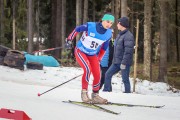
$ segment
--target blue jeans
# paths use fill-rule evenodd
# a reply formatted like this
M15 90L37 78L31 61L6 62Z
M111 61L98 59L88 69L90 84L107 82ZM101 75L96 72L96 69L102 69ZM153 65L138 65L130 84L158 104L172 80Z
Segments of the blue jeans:
M124 83L125 91L125 93L129 93L131 92L130 88L131 89L129 80L130 66L128 65L126 65L126 68L122 70L120 68L120 64L112 64L109 68L105 74L105 78L104 87L103 91L106 91L111 92L112 90L111 79L112 81L112 76L117 73L117 72L121 70L123 83Z
M104 84L105 78L105 74L108 69L108 67L101 67L101 79L100 90Z

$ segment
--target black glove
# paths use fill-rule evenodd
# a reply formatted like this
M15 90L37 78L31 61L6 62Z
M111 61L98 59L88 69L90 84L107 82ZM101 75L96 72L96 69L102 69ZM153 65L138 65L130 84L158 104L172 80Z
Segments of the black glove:
M65 48L68 49L72 49L72 40L70 40L66 38L65 43Z

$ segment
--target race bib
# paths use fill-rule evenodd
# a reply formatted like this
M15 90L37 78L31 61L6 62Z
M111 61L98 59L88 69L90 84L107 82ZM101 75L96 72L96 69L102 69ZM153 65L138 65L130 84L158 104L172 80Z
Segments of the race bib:
M99 46L103 44L104 41L99 39L88 36L86 36L85 32L84 32L80 40L81 40L82 44L87 48L89 49L96 50Z

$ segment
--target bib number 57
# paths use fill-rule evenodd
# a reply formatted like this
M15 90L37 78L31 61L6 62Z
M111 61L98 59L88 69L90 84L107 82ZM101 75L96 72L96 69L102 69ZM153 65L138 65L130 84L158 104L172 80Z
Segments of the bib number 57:
M93 48L97 48L98 47L98 43L97 43L94 41L92 41L90 47Z

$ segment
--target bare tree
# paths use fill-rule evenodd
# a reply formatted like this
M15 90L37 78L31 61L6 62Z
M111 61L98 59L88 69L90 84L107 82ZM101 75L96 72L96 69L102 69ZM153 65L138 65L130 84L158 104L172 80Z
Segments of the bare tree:
M160 56L159 71L159 80L157 81L163 82L167 82L167 40L168 36L167 38L168 32L168 24L167 19L168 13L167 9L168 11L168 1L166 0L159 0L160 10L161 14L160 12Z
M150 79L151 81L151 75L152 71L151 67L152 69L151 62L151 38L152 40L151 33L151 29L152 13L152 0L144 0L144 75Z
M36 33L37 42L37 46L38 48L36 49L40 50L41 49L40 46L41 42L40 38L40 34L39 31L40 33L39 29L40 31L39 20L40 11L39 4L39 0L37 2L37 3L36 16L35 14L36 18L35 20L36 20L37 34Z
M53 0L51 3L51 10L52 8L51 12L52 11L51 15L52 13L51 19L52 23L51 21L51 33L52 43L50 47L55 47L56 42L55 44L56 40L56 20L57 6L57 0ZM54 52L53 53L55 56Z
M66 34L66 0L62 0L62 27L61 25L62 33L62 45L64 45Z
M129 12L130 26L130 30L133 34L134 32L134 20L135 22L134 18L134 14L135 16L134 11L134 2L133 4L134 0L130 0L130 5L129 9L130 7Z
M121 17L127 16L127 6L128 8L127 4L127 0L121 0Z
M93 21L95 21L95 8L96 4L95 0L92 1L93 3L92 2L93 6Z
M111 13L114 14L115 14L115 0L112 0L111 3Z
M139 19L137 19L136 32L136 34L135 47L136 45L135 50L134 63L134 73L133 86L133 92L135 92L136 79L137 75L137 64L138 50L138 45L139 31Z
M4 37L4 0L0 0L0 11L1 9L0 16L0 43L3 41Z
M56 34L55 47L58 47L62 45L61 40L62 42L61 37L61 32L62 34L61 28L62 22L61 24L62 16L62 1L61 0L57 0L57 5L56 9L57 7L56 20ZM56 50L55 53L55 57L58 58L62 55L61 54L60 50Z
M13 42L12 47L13 49L17 49L15 47L16 39L15 41L16 37L16 24L15 26L16 20L16 0L13 0L13 6L12 4L13 8L13 40L12 44Z
M119 0L115 0L115 23L117 23L117 19L118 20L120 16L120 11L119 13L120 9L120 1ZM116 26L115 25L114 32L115 33L114 36L115 38L118 33L118 30Z
M180 24L179 23L180 21L178 21L178 13L180 13L180 7L177 6L180 6L180 4L179 0L176 0L176 6L175 4L176 8L175 6L176 11L175 9L176 13L176 44L177 58L177 62L180 62L180 46L179 48L180 44L180 35L179 37L180 33L180 26L179 28Z
M84 6L83 19L83 23L86 23L88 20L88 0L84 0Z
M28 27L28 51L30 54L33 50L33 20L32 16L33 12L33 4L32 0L27 0L27 4L28 12L27 10L28 18L27 16L28 21L27 19L28 23L27 25Z
M76 0L76 26L81 24L81 15L82 17L81 10L81 0ZM80 35L78 34L76 38L76 42L77 41L80 39Z

